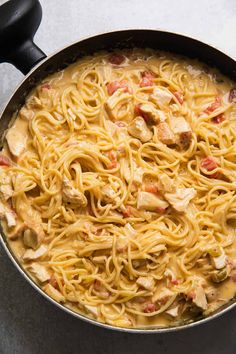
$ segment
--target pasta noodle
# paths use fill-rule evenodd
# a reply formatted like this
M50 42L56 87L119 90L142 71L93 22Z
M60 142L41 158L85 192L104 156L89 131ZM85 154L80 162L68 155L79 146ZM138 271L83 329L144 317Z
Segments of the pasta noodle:
M231 299L236 291L236 253L235 249L236 193L236 90L233 82L203 64L168 53L134 49L115 53L100 53L80 60L63 71L46 78L29 96L6 134L0 162L0 216L11 247L25 269L49 296L75 311L105 323L120 327L136 327L169 326L192 320L215 310Z

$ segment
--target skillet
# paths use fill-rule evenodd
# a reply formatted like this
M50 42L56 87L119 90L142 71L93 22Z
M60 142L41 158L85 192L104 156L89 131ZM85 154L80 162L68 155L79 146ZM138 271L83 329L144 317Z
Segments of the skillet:
M38 0L9 0L0 6L0 62L8 62L12 64L26 76L22 82L15 91L9 100L0 116L0 137L2 138L11 120L13 115L24 103L26 97L32 89L41 81L50 74L63 69L83 56L92 54L102 50L111 51L115 49L120 49L137 47L168 51L191 58L196 58L210 66L215 67L227 76L236 81L236 64L235 60L213 47L194 39L178 34L159 30L141 29L135 29L116 31L97 35L72 44L62 49L56 53L48 57L41 49L37 47L33 40L34 35L41 21L42 13L42 9ZM154 333L175 331L195 326L204 323L225 313L236 305L236 299L233 299L222 307L205 318L200 318L193 322L178 326L165 328L135 329L120 328L98 322L75 312L58 303L48 296L25 272L12 252L7 242L7 239L1 228L0 239L3 247L15 266L26 280L41 294L55 305L73 316L104 328L127 332L140 333Z

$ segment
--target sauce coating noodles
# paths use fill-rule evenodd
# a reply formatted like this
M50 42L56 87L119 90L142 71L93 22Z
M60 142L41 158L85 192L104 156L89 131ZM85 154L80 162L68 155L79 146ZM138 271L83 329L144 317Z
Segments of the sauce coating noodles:
M48 295L71 309L102 322L121 327L168 326L190 320L214 311L234 296L236 289L235 223L236 219L236 90L233 82L203 64L167 53L136 49L131 51L115 53L100 53L80 60L66 69L47 78L30 94L12 126L8 131L0 159L0 189L1 205L0 216L11 247L26 270Z

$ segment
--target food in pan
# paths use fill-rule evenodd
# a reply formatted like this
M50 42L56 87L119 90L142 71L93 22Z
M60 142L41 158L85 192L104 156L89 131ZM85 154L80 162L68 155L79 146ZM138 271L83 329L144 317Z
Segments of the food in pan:
M4 231L13 252L26 271L50 297L73 310L102 322L121 327L138 327L169 326L193 320L217 309L232 298L236 291L236 243L235 239L236 207L236 85L216 71L200 63L166 53L139 49L122 52L102 53L80 60L66 69L47 78L31 92L25 104L13 119L12 125L5 134L3 147L0 157L0 214Z

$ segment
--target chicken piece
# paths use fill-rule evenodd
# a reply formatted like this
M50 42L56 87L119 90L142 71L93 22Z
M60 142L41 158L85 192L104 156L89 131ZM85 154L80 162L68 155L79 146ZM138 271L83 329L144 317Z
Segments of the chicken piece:
M8 228L11 228L15 226L16 224L16 217L15 213L11 210L7 204L3 204L0 200L0 219L5 219L7 223Z
M151 276L141 276L136 280L136 284L137 284L146 289L152 291L155 285L155 281L153 277Z
M21 199L16 205L16 212L19 217L24 221L24 227L22 230L22 234L27 229L31 230L31 235L29 235L29 230L26 234L26 236L28 232L27 240L26 243L28 241L33 245L34 244L36 248L41 243L45 236L42 219L40 212L33 207L31 205L29 201L25 198L26 199ZM31 237L31 241L28 240ZM37 239L37 244L36 242Z
M125 93L123 89L117 89L107 100L105 104L105 107L109 115L114 119L115 119L115 116L113 111L115 107L118 103L123 103L127 102L130 98L131 97L130 93L126 92Z
M0 195L1 199L2 199L6 201L13 196L13 191L11 181L11 176L5 170L1 169L0 170Z
M162 122L157 125L157 127L158 139L163 143L167 145L170 145L175 143L176 142L175 137L169 126L166 122Z
M30 109L32 108L33 109L41 109L43 106L41 101L38 97L34 96L31 96L27 99L26 103L26 107Z
M64 202L69 203L75 204L79 207L86 207L87 205L87 199L83 193L74 188L71 182L66 178L64 178L62 184L62 198Z
M227 258L224 251L223 247L219 246L217 247L216 245L216 247L210 250L209 251L210 256L212 265L217 269L221 269L225 267L227 263Z
M161 304L165 304L171 297L175 296L175 293L167 288L163 287L165 288L159 289L156 291L152 298L152 300L155 304L157 302Z
M23 233L26 228L26 225L23 223L21 223L17 222L15 226L16 227L12 227L14 228L9 232L8 233L7 235L10 240L14 240L21 236L22 236Z
M153 105L153 104L148 103L146 104L142 104L139 106L140 114L145 120L148 123L152 123L156 124L157 123L164 122L166 119L165 113L160 110L156 109Z
M16 226L16 217L15 213L11 211L7 211L5 214L5 216L8 228L12 228L12 227Z
M41 234L42 233L36 232L38 231L32 228L27 228L23 233L23 242L25 246L35 249L38 247L43 238Z
M30 249L26 250L26 251L22 257L24 261L29 261L38 259L43 256L47 253L48 249L45 245L41 245L38 249L34 250Z
M32 119L34 116L34 111L32 109L28 109L24 107L23 106L19 112L20 118L21 118L28 121Z
M161 208L166 209L169 205L167 202L161 199L156 195L152 193L141 191L138 192L137 203L137 208L143 210L154 211L159 208Z
M165 193L165 199L171 204L174 209L180 212L185 212L191 199L193 199L197 194L196 190L193 188L177 188L175 193Z
M172 192L174 188L175 188L173 179L171 179L168 175L163 173L159 175L159 179L160 189L164 191L165 192Z
M84 307L88 312L96 317L98 317L98 310L96 306L84 305Z
M117 195L116 197L116 193L113 188L109 185L105 185L102 189L103 199L105 202L110 203L116 203L120 201L120 199Z
M178 316L178 314L179 306L176 306L176 307L166 310L165 313L166 313L172 317L174 318Z
M193 293L194 295L192 299L192 301L196 306L202 310L206 310L207 308L207 301L205 292L202 286L201 285L197 285L195 288Z
M180 144L184 146L188 146L191 140L192 136L192 132L191 128L186 120L182 117L177 117L175 118L173 117L170 122L170 125L173 132L175 134L178 136L178 140Z
M138 116L129 124L128 129L128 133L132 136L138 139L142 142L144 143L150 140L151 140L153 134L152 133L147 126L147 125L145 121L142 117Z
M55 300L55 301L60 302L64 302L66 301L64 296L56 289L50 284L49 283L43 288L45 292L45 293Z
M97 256L92 258L93 263L98 264L104 264L106 263L106 259L108 259L104 256Z
M37 263L32 263L28 268L31 273L41 282L44 282L49 280L51 276L50 275L50 274L44 266Z
M121 235L121 233L117 239L116 246L118 252L123 252L127 247L129 243L131 238L135 237L136 233L137 233L135 229L128 223L126 223L123 229L125 234L126 235Z
M9 129L6 135L6 140L10 151L15 157L19 157L21 153L25 150L26 144L26 136L19 131L18 131L14 128L10 128L12 129Z
M218 292L216 288L212 287L208 287L205 291L206 297L208 302L212 302L212 301L216 300L217 296L218 296Z
M162 88L155 88L150 96L150 100L161 108L169 104L173 97L171 93L166 89Z
M143 175L145 171L142 167L138 167L134 161L133 162L133 181L137 184L142 184L143 176ZM125 180L129 183L131 179L131 170L128 163L127 159L122 159L121 164L121 166Z

